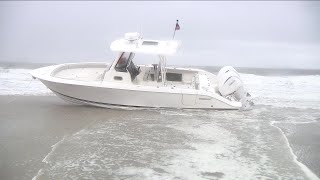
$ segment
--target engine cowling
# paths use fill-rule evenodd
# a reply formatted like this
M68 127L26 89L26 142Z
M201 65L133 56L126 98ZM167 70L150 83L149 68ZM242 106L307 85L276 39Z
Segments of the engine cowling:
M218 85L219 91L223 97L231 94L235 92L240 88L243 87L243 84L239 74L238 73L233 67L229 66L224 66L226 67L221 68L217 76L218 81Z
M218 82L218 88L221 95L227 98L230 97L242 103L242 109L246 109L250 108L253 104L251 100L251 95L245 91L244 86L243 88L243 83L238 72L232 67L230 66L226 66L222 68L221 68L217 76Z

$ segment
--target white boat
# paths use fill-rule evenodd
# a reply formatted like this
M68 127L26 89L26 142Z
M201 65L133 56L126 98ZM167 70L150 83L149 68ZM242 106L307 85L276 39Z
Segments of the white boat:
M172 40L167 41L151 40L144 40L139 33L126 33L124 38L115 41L110 45L111 50L120 53L111 64L99 62L79 63L70 63L50 66L36 69L31 72L33 78L37 78L55 94L65 100L73 103L105 107L121 107L125 106L136 107L158 108L225 109L239 109L247 105L248 99L239 75L234 68L227 66L221 69L217 76L209 72L199 69L190 68L166 67L166 59L168 55L176 54L181 42ZM141 65L135 65L133 61L135 54L152 54L159 58L159 64Z

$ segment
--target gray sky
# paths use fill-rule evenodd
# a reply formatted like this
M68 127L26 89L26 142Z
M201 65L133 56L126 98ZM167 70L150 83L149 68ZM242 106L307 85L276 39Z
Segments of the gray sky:
M123 37L124 32L141 31L144 38L171 39L175 25L175 20L179 19L181 30L176 32L176 38L182 41L181 53L169 58L169 64L190 65L226 65L252 67L320 68L320 2L312 1L307 2L289 1L280 2L272 1L261 2L257 1L231 2L206 1L202 2L183 2L179 1L173 2L114 2L98 1L94 2L84 1L74 2L60 1L56 2L42 1L29 2L19 1L15 2L0 2L0 61L47 62L59 62L104 61L111 62L115 55L109 48L110 43L117 38ZM148 62L143 59L140 63Z

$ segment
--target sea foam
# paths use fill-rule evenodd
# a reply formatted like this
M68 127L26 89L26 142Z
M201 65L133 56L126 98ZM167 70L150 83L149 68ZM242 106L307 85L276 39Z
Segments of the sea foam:
M252 96L254 100L255 104L272 105L272 106L281 107L307 108L316 109L320 109L319 101L320 101L320 75L296 76L262 76L251 74L241 74L241 77L247 90Z
M42 84L39 80L33 79L30 73L33 70L27 69L6 69L0 68L0 95L53 95L53 94L46 86Z
M252 74L241 74L241 77L244 83L245 87L252 96L255 104L270 105L278 107L286 107L305 108L320 109L320 104L318 103L320 100L320 75L294 76L263 76ZM51 91L37 79L33 79L29 72L33 71L29 69L5 69L0 67L0 95L54 95Z

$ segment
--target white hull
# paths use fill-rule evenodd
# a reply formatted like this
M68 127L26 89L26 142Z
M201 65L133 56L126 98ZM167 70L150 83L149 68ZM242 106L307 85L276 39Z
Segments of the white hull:
M227 66L221 69L217 76L213 74L199 69L168 67L166 65L166 55L171 55L175 53L179 47L180 42L171 40L169 41L147 40L142 38L139 33L126 33L124 38L113 41L110 47L113 51L119 52L118 56L111 64L99 63L73 63L44 67L35 70L31 73L33 77L38 79L58 96L67 101L78 104L83 104L104 107L128 107L159 108L202 109L239 109L247 105L246 93L243 88L243 84L239 75L234 68ZM133 59L136 54L150 54L158 56L159 60L159 64L141 65L138 66L134 64Z
M79 104L84 104L103 107L121 106L156 108L182 108L194 109L192 108L201 109L238 109L241 107L241 103L236 101L231 101L215 93L201 90L186 89L161 86L160 87L154 86L133 85L129 85L118 83L95 81L92 82L88 81L81 81L70 79L59 78L51 76L52 72L60 66L56 66L51 66L38 69L32 72L32 76L38 79L58 96L67 101Z

